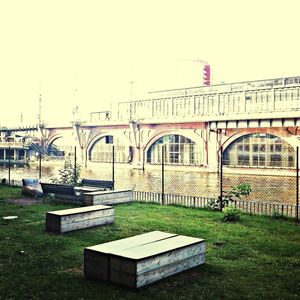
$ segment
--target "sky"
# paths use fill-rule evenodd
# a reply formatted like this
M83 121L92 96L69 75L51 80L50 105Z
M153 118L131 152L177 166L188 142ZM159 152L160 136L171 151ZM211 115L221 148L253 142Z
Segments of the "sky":
M0 2L0 126L36 124L39 110L39 98L41 93L42 112L41 117L46 124L64 122L69 122L76 105L83 118L88 118L90 112L106 110L113 103L146 98L149 91L202 85L202 75L201 64L192 62L199 60L207 61L211 65L214 83L265 79L300 75L300 44L299 35L300 21L299 17L300 1L296 0L275 1L267 0L211 0L207 1L129 0L112 0L108 1L96 0L7 0Z

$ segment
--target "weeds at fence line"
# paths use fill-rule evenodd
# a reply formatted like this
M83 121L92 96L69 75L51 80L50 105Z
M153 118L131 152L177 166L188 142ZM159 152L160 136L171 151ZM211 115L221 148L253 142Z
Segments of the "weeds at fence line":
M296 207L292 205L275 203L261 202L257 202L238 200L233 201L233 206L243 212L248 214L259 215L264 215L273 217L278 219L279 215L282 219L289 218L296 218ZM165 194L165 205L179 205L187 207L201 208L205 208L210 209L210 203L218 200L218 198L187 196L181 195ZM133 200L139 202L154 203L161 204L161 193L156 193L140 191L133 191Z

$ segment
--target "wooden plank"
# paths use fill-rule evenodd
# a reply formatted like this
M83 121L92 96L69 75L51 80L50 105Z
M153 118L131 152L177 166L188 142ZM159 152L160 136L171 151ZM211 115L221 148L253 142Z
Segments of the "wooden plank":
M148 272L142 273L138 275L122 272L118 270L110 269L109 273L111 282L117 283L128 286L128 287L137 288L144 286L167 277L189 269L200 265L205 262L205 253L203 253L198 255L186 258L187 259L177 261L172 264L167 265L160 268L154 269Z
M107 274L109 274L108 264L104 264L100 266L96 264L87 262L85 262L84 265L84 275L86 276L95 278L101 280L108 281L108 278L111 277Z
M111 253L115 250L117 249L121 250L134 247L145 244L151 243L154 241L162 240L164 239L168 239L172 237L177 236L177 234L168 233L160 231L154 231L146 233L135 236L109 242L93 246L87 247L85 249L99 252L104 253Z
M129 189L125 189L123 190L119 190L103 191L97 191L84 193L87 195L95 195L102 194L100 195L104 194L103 195L107 194L111 195L112 194L116 194L122 192L131 192L133 191Z
M109 209L101 210L91 211L80 213L70 215L66 215L58 216L61 218L61 222L64 223L69 223L82 221L92 219L98 218L102 218L108 216L114 215L114 208L112 207Z
M145 273L143 273L137 276L136 287L139 288L146 285L162 279L167 277L178 273L189 269L200 265L205 263L205 255L203 252L202 254L186 258L186 259L179 261L176 262L170 265L167 265L161 268L152 270L152 271Z
M84 274L87 276L93 277L102 280L108 280L109 264L109 255L100 253L100 252L91 251L87 249L84 249Z
M169 239L163 240L158 240L151 243L144 244L137 247L133 247L125 249L114 249L111 254L120 256L125 257L129 259L138 260L157 255L163 253L168 252L172 250L200 243L205 240L192 237L178 235Z
M93 199L101 199L110 200L115 199L128 197L126 198L132 198L132 191L125 191L127 192L121 191L123 192L113 193L108 193L102 194L102 192L95 193L94 195L88 195L93 197ZM86 193L85 194L86 196Z
M84 228L91 227L113 223L115 219L114 207L105 206L99 205L101 206L97 206L83 207L63 210L48 212L46 214L46 229L49 231L57 232L61 233Z
M125 203L130 203L132 200L127 197L123 197L125 198L108 199L94 199L92 205L100 205L98 204L105 205L115 205Z
M97 205L101 204L108 205L112 205L116 204L123 203L131 202L133 198L133 191L131 190L119 190L117 191L108 191L102 192L104 191L98 192L84 193L84 200L83 200L85 205Z
M130 259L119 256L111 256L111 268L117 270L129 273L133 272L137 275L143 273L148 272L157 268L163 267L163 266L174 263L179 260L183 260L189 257L194 256L205 253L205 242L201 241L200 243L188 245L182 248L177 248L167 252L163 253L159 253L154 256L146 258L141 260L137 263Z
M63 215L80 214L80 213L94 211L99 210L112 209L112 207L108 206L100 205L96 205L98 206L92 206L75 208L62 210L52 211L46 213L49 214L53 214L63 216Z
M56 232L60 232L60 225L61 227L60 221L60 217L56 215L52 214L50 214L46 213L46 230L49 231Z
M81 221L79 222L68 223L64 224L62 222L61 227L61 233L76 230L93 227L103 225L110 224L114 222L115 220L115 216L113 215L111 216L106 217L102 218L99 218Z
M167 239L177 235L175 234L167 233L159 231L154 231L135 236L118 240L84 248L84 273L89 276L94 277L98 279L105 280L109 280L107 273L109 269L110 258L110 254L115 248L122 249L126 249L131 247L135 247L146 243L150 243L157 240ZM99 272L96 270L99 269Z
M75 192L79 192L78 193L82 192L86 193L98 191L103 191L103 188L95 187L87 186L84 186L80 187L74 187Z
M156 231L124 239L84 248L84 271L86 275L101 279L123 284L130 287L138 288L166 277L201 264L205 263L205 241L201 239Z

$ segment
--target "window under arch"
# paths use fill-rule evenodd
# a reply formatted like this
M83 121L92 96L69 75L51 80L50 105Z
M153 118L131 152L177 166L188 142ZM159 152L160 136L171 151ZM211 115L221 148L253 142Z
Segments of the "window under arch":
M236 140L229 145L224 152L223 157L223 165L234 166L263 167L271 168L275 167L286 168L293 168L295 165L295 153L294 148L282 139L272 134L260 133L253 134L248 134L241 137Z
M190 165L201 165L202 152L199 146L197 149L195 142L192 141L192 140L181 135L175 135L168 135L164 136L159 139L151 146L147 152L147 162L153 164L162 164L162 146L165 145L165 164Z
M99 162L112 162L113 158L112 156L113 154L113 145L114 147L114 158L115 162L130 162L132 157L131 148L128 146L122 145L119 140L111 135L107 135L102 137L96 141L89 151L89 159L90 161Z
M68 140L62 137L58 137L51 143L48 146L47 151L50 156L55 157L63 157L69 155L74 152L74 146L72 146L72 143L67 141Z

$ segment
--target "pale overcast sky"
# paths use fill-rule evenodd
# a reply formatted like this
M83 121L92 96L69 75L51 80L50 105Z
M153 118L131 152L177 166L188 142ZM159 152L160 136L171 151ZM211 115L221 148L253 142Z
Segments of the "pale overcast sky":
M102 110L111 102L127 101L130 97L130 82L133 81L132 94L134 99L143 97L147 91L201 85L201 75L197 84L198 69L179 68L184 61L199 59L211 63L214 83L262 79L300 75L300 46L299 35L300 21L299 16L300 0L271 1L267 0L238 0L174 1L112 0L108 1L94 0L16 0L2 1L0 3L0 46L0 126L19 124L23 112L23 123L37 123L39 93L42 93L42 118L47 122L69 120L73 108L78 105L79 111L85 113Z

